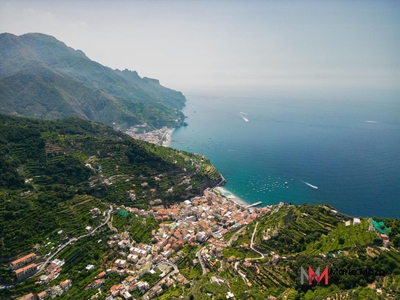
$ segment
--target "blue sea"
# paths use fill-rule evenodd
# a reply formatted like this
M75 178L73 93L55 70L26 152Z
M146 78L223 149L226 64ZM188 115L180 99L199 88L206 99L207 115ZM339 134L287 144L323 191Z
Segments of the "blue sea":
M313 99L290 97L232 97L190 96L183 111L187 118L188 126L179 128L174 131L170 147L206 155L227 180L226 188L249 203L261 201L264 205L275 204L281 201L297 204L307 203L314 204L329 204L342 212L352 216L369 217L375 216L400 218L400 98L394 95L384 96L356 97L343 96L339 99Z

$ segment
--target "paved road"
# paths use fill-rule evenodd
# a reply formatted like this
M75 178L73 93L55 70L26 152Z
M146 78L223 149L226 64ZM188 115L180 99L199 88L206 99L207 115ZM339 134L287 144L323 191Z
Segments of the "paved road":
M247 225L241 228L231 236L231 237L227 243L227 246L231 246L232 242L233 242L233 238L237 236L241 231L247 228Z
M207 274L207 271L205 266L204 263L202 256L202 252L205 248L205 246L203 247L196 253L196 257L197 257L201 265L202 269L202 274L205 275Z
M264 254L254 248L253 243L254 245L254 238L258 224L260 222L257 222L254 229L251 240L250 248L261 256L260 258L254 258L251 260L255 260L264 258ZM279 211L280 207L279 206L271 212L270 216L271 216L275 213Z
M107 217L105 221L94 229L92 232L82 235L76 238L71 238L68 242L57 249L57 251L52 254L42 265L39 269L38 272L41 272L49 262L49 261L53 259L53 257L70 244L78 240L88 236L94 233L100 228L107 224L110 219L111 213L113 210L112 204L111 206L110 204L110 208L107 214Z
M241 272L238 268L238 266L240 262L238 261L237 261L234 266L236 272L238 272L238 273L242 278L245 284L247 284L248 280L245 274Z
M178 269L177 265L167 260L163 260L156 265L156 267L161 264L166 264L172 267L174 269L171 271L162 278L161 278L147 291L143 294L142 299L150 299L148 295L151 291L157 289L159 286L161 281L164 279L177 273L179 273L179 269Z
M257 250L253 247L254 239L254 238L258 224L258 222L257 222L254 229L251 240L250 248L257 253L261 255L262 256L258 259L260 259L264 258L264 254Z
M166 264L172 267L172 269L173 267L175 271L179 272L178 266L175 264L167 260L163 260L159 262L156 266L157 267L161 264Z

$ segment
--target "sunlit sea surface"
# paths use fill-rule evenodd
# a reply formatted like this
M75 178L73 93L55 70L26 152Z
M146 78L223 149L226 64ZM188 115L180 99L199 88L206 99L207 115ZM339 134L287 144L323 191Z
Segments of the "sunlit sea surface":
M171 147L206 155L227 180L226 188L249 203L262 201L264 205L275 204L281 201L297 204L308 203L328 204L349 215L365 217L374 216L400 218L400 101L398 97L358 99L324 100L291 99L268 97L250 98L196 97L187 97L188 101L183 111L187 118L188 127L179 127L172 135Z

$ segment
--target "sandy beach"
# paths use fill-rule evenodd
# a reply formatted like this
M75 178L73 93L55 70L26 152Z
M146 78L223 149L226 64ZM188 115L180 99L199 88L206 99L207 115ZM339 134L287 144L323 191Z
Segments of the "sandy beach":
M172 129L168 129L167 132L166 132L162 142L162 146L168 147L171 141L171 139L172 135L176 128L170 128Z
M228 200L230 200L236 204L242 207L247 208L250 204L235 195L230 191L223 187L219 186L214 189L221 193L221 195L225 196Z

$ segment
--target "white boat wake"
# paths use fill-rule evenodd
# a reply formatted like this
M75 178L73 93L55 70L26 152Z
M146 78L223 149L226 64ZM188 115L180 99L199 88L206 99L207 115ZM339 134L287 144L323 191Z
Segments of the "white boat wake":
M245 117L242 115L249 115L247 113L241 112L240 111L240 115L245 122L246 122L250 121Z
M377 121L369 120L365 120L366 123L380 123Z
M309 186L315 189L318 189L318 187L309 183L302 180L300 180L300 181Z
M240 112L240 114L248 115L248 114L244 112Z

